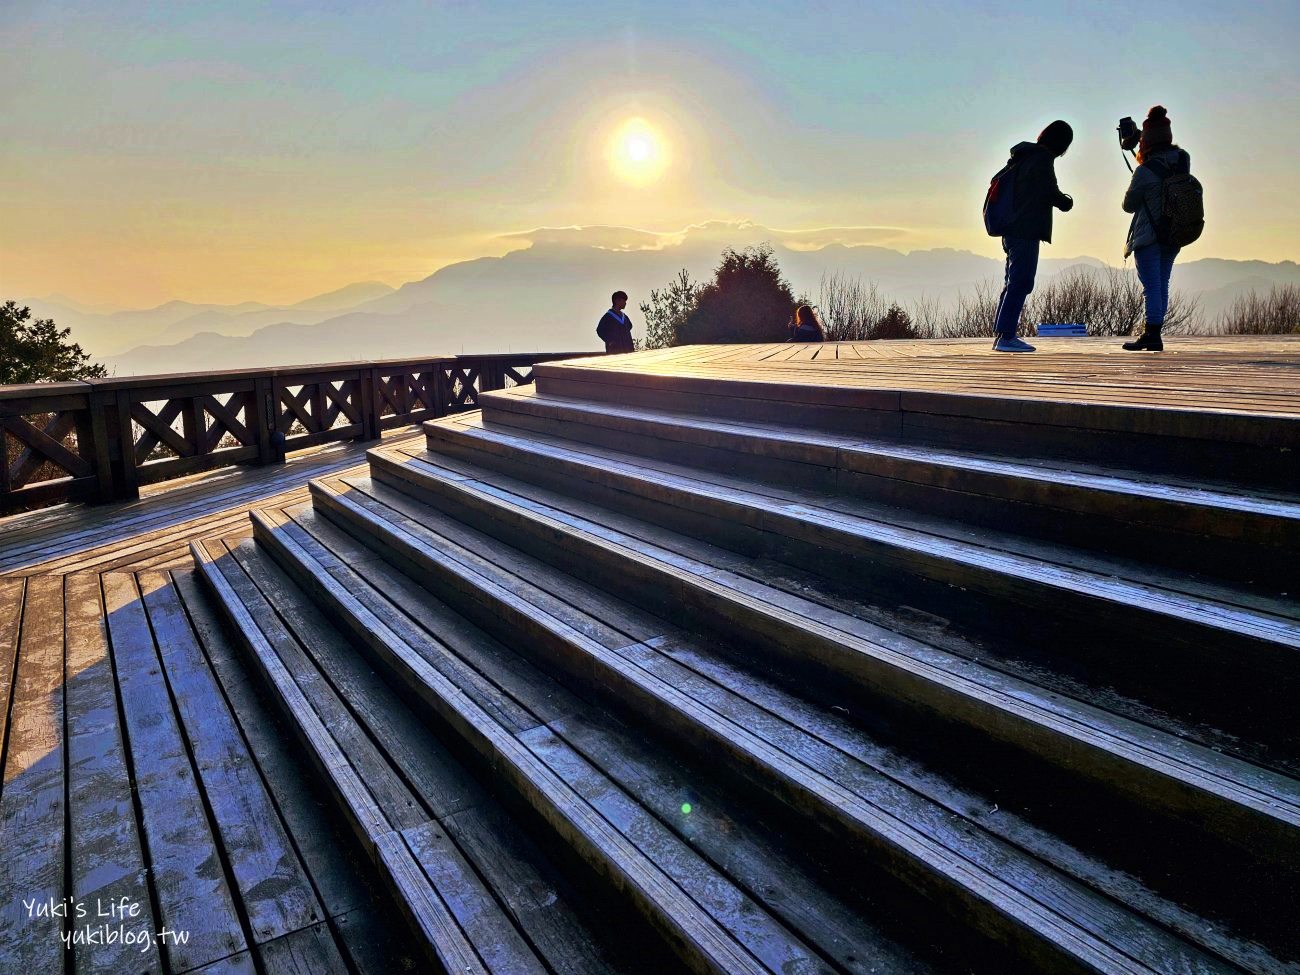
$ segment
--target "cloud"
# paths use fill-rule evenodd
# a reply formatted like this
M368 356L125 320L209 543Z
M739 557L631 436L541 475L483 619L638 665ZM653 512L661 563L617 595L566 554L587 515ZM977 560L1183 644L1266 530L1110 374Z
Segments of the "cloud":
M793 250L816 251L832 245L841 245L846 247L881 245L887 243L898 243L911 235L905 228L887 227L829 227L816 229L795 231L776 230L772 232L785 246Z
M657 250L663 248L666 235L631 228L607 226L573 226L569 227L544 227L522 232L501 235L501 239L508 241L520 241L535 245L545 245L594 248L606 250Z
M785 230L766 227L747 220L716 220L688 226L679 231L659 232L616 226L589 226L547 227L501 235L502 240L532 245L576 247L618 251L661 250L682 245L715 242L723 245L742 246L763 241L778 243L792 250L815 251L834 245L850 247L898 243L911 235L907 229L894 227L834 227L800 230Z

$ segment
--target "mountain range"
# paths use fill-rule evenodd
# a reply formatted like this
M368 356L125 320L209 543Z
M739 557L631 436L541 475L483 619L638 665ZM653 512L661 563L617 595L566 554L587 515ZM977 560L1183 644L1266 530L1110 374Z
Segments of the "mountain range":
M744 222L714 222L669 235L616 227L550 228L515 236L521 247L504 255L457 262L395 289L378 282L357 283L286 307L250 302L234 305L201 305L175 301L145 311L101 311L54 299L23 300L36 314L73 327L73 337L117 375L127 375L466 352L575 351L598 347L593 328L615 289L628 291L637 335L641 330L640 304L684 267L698 280L708 280L723 248L769 242L794 291L816 300L822 275L833 271L875 282L884 298L906 304L924 296L946 304L983 281L1001 281L1002 262L967 251L944 249L903 252L874 244L878 227L791 233ZM1176 264L1172 287L1198 299L1204 317L1212 320L1241 294L1282 284L1300 284L1300 267L1294 262L1234 261L1208 258ZM1044 259L1040 269L1040 284L1070 267L1104 267L1095 257Z

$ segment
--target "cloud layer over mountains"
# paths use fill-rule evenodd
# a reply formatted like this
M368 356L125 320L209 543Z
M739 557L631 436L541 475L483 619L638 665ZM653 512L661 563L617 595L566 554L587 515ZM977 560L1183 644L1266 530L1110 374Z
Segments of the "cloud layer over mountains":
M27 300L37 314L73 328L73 337L119 375L468 352L574 351L599 347L593 329L613 290L627 290L638 335L642 324L637 305L685 266L697 279L708 279L722 249L769 242L795 291L815 298L824 272L841 272L875 282L886 299L907 303L925 296L947 303L982 281L1002 278L1001 262L965 251L943 249L903 252L880 245L906 242L907 232L891 228L834 228L790 233L745 222L712 222L667 235L620 227L545 228L508 237L524 246L501 257L481 258L450 265L395 290L377 282L358 283L284 308L250 302L231 306L197 305L176 301L148 310L105 313L57 299ZM1300 281L1300 269L1294 262L1268 263L1204 259L1187 261L1175 267L1174 288L1199 296L1203 310L1212 317L1244 291ZM1100 260L1082 257L1044 260L1039 281L1074 265L1102 266Z

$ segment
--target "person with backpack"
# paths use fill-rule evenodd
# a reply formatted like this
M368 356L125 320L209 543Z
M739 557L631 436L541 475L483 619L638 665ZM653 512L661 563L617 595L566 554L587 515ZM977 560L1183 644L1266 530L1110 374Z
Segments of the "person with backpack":
M611 307L601 318L596 329L598 337L603 340L607 354L629 353L635 350L632 334L632 323L630 317L624 311L628 301L628 295L620 290L611 294Z
M1172 142L1171 126L1165 107L1158 105L1151 108L1142 126L1136 155L1138 163L1122 203L1123 211L1132 214L1124 256L1133 255L1139 279L1144 289L1145 323L1143 334L1135 340L1123 344L1123 349L1131 351L1163 351L1162 330L1168 305L1169 284L1173 266L1182 244L1190 243L1198 237L1203 224L1200 184L1190 176L1190 155Z
M1051 243L1053 207L1067 213L1073 206L1072 198L1059 190L1054 169L1055 160L1066 152L1073 140L1072 127L1061 119L1049 124L1033 143L1023 142L1012 148L1007 166L993 178L985 204L986 230L993 236L1000 236L1006 259L1005 279L996 314L994 350L1001 352L1033 352L1035 348L1017 337L1018 324L1026 300L1034 287L1041 243Z

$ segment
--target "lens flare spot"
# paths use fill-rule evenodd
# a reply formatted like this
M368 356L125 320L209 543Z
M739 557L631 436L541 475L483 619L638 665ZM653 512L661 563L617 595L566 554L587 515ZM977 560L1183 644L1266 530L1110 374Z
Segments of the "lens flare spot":
M681 805L681 812L685 815L689 815L692 811L692 807L691 803L687 802Z

